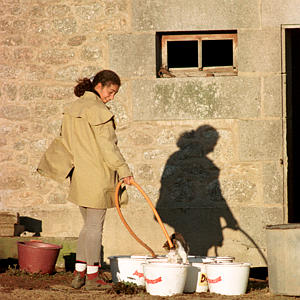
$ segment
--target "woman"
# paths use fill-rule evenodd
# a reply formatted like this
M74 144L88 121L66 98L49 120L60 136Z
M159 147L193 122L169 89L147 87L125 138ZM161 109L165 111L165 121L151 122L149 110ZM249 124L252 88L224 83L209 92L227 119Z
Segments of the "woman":
M41 174L60 182L69 176L71 181L68 200L78 205L84 221L84 225L79 236L76 255L75 274L72 285L75 289L84 286L87 290L104 288L107 284L99 278L100 256L100 249L102 241L103 225L107 208L114 208L114 192L117 181L121 180L126 184L130 184L132 175L117 145L114 117L105 104L113 99L120 87L121 83L119 76L111 70L102 70L91 80L87 78L80 79L74 89L74 93L79 99L65 107L60 137L54 140L42 158L37 170ZM120 199L120 204L127 202L126 192L123 187Z

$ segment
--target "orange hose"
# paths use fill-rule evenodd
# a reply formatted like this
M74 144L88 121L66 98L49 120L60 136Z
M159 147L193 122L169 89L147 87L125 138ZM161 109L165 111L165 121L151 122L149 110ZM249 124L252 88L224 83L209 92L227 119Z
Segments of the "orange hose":
M115 194L115 204L119 215L121 219L121 220L129 232L136 240L138 242L151 253L152 257L156 257L156 256L153 250L141 240L139 239L127 223L120 209L119 202L119 190L122 183L121 181L117 184ZM166 237L168 242L171 249L175 247L174 246L162 222L160 217L157 212L150 199L149 198L139 185L133 180L131 180L131 184L135 186L141 193L147 201L151 208Z

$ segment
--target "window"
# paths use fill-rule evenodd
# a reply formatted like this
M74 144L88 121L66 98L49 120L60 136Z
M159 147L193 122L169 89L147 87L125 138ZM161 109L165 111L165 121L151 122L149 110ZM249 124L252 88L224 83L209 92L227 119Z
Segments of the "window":
M209 31L205 32L187 32L181 33L177 32L157 33L157 73L158 77L175 77L198 76L212 76L237 75L237 31Z

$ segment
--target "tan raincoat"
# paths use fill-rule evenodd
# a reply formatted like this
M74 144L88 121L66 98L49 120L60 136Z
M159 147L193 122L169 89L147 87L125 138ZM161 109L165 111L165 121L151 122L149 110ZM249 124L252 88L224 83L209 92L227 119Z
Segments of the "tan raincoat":
M70 190L68 200L80 206L102 209L114 207L114 197L115 187L119 178L123 178L132 175L124 159L117 146L117 139L115 133L115 129L114 116L97 95L91 92L87 92L76 101L66 106L64 113L62 125L61 135L53 141L43 156L37 170L41 175L49 177L59 182L61 182L69 176L71 179ZM120 204L127 203L127 196L126 191L123 191Z

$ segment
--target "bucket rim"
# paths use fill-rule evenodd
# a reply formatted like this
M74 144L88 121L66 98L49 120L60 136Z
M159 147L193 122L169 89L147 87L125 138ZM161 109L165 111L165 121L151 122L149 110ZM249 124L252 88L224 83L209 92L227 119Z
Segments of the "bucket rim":
M129 258L132 256L128 255L122 255L118 256L109 256L108 259L116 259L125 258Z
M18 246L22 246L29 247L37 249L54 250L62 249L64 247L61 245L59 245L48 243L37 241L19 241L17 242ZM38 244L43 244L43 246L39 246Z
M190 264L182 264L176 263L160 262L147 262L142 264L144 266L156 268L161 267L178 268L186 268L190 267Z
M142 256L137 257L127 256L109 256L111 257L107 257L111 260L122 261L127 261L125 260L132 261L145 261L150 258L150 256L148 257L144 256L146 257L140 257Z
M251 263L236 262L232 262L218 263L212 262L214 263L210 263L206 264L208 268L211 267L221 267L219 268L225 267L229 267L227 266L234 267L251 267Z

